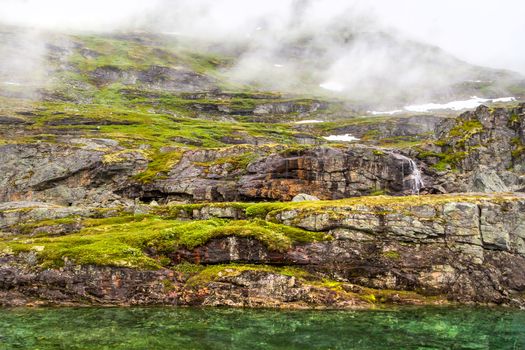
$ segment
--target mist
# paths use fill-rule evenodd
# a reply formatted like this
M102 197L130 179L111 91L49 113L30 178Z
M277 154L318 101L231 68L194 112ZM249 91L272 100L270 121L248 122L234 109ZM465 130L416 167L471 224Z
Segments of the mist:
M235 0L114 0L110 1L24 0L0 0L0 24L25 28L19 40L29 44L18 44L26 54L21 68L39 64L43 53L35 39L42 30L67 33L86 32L149 31L191 42L208 43L214 50L218 49L236 57L236 64L224 72L232 81L281 90L316 90L358 98L376 96L387 97L397 91L427 92L466 80L486 79L479 71L473 71L471 64L525 73L525 47L520 36L525 30L525 22L521 17L525 10L525 3L516 0L486 1L426 1L408 0L390 1L286 0L249 1ZM18 72L19 68L8 68L13 60L5 54L0 63L3 71ZM430 98L431 93L422 93L420 98Z

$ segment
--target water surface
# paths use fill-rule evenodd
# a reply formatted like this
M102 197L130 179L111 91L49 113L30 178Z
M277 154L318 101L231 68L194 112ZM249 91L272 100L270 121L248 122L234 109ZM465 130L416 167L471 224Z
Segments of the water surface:
M0 309L0 349L109 349L114 350L155 349L390 349L525 349L525 311L481 308L405 308L375 311L290 311L161 307L154 308L40 308Z

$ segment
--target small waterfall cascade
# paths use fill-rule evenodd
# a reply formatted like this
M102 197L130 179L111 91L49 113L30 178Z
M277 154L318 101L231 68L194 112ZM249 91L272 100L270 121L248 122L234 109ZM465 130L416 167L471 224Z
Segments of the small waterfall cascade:
M417 165L414 160L403 155L396 153L391 153L394 157L403 161L402 166L402 172L403 186L408 183L410 187L412 194L419 194L420 190L424 187L424 184L421 173ZM408 163L408 169L405 175L405 164Z

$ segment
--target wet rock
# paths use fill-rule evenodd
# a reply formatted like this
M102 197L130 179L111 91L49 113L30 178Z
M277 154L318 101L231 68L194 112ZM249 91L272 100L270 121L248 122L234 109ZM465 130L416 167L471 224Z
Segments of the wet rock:
M221 151L205 150L186 152L181 160L170 172L167 178L151 184L144 190L161 192L165 198L180 195L188 195L195 201L226 201L270 199L288 201L300 193L307 193L321 199L336 199L370 194L378 190L392 194L412 194L416 179L413 175L414 162L409 158L396 153L365 146L356 145L344 149L334 148L324 146L307 149L296 154L276 153L266 153L263 148L247 151L246 146L232 147ZM220 158L241 156L252 151L254 160L241 168L235 167L227 168L200 165L204 163L212 163Z

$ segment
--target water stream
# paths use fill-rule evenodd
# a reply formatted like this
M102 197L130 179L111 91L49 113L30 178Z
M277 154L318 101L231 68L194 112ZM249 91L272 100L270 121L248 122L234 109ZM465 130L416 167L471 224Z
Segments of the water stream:
M419 194L420 190L425 186L422 177L421 172L418 167L414 160L398 153L391 153L395 158L402 161L402 172L403 186L406 186L407 182L412 194ZM408 163L408 169L405 169L405 164Z

